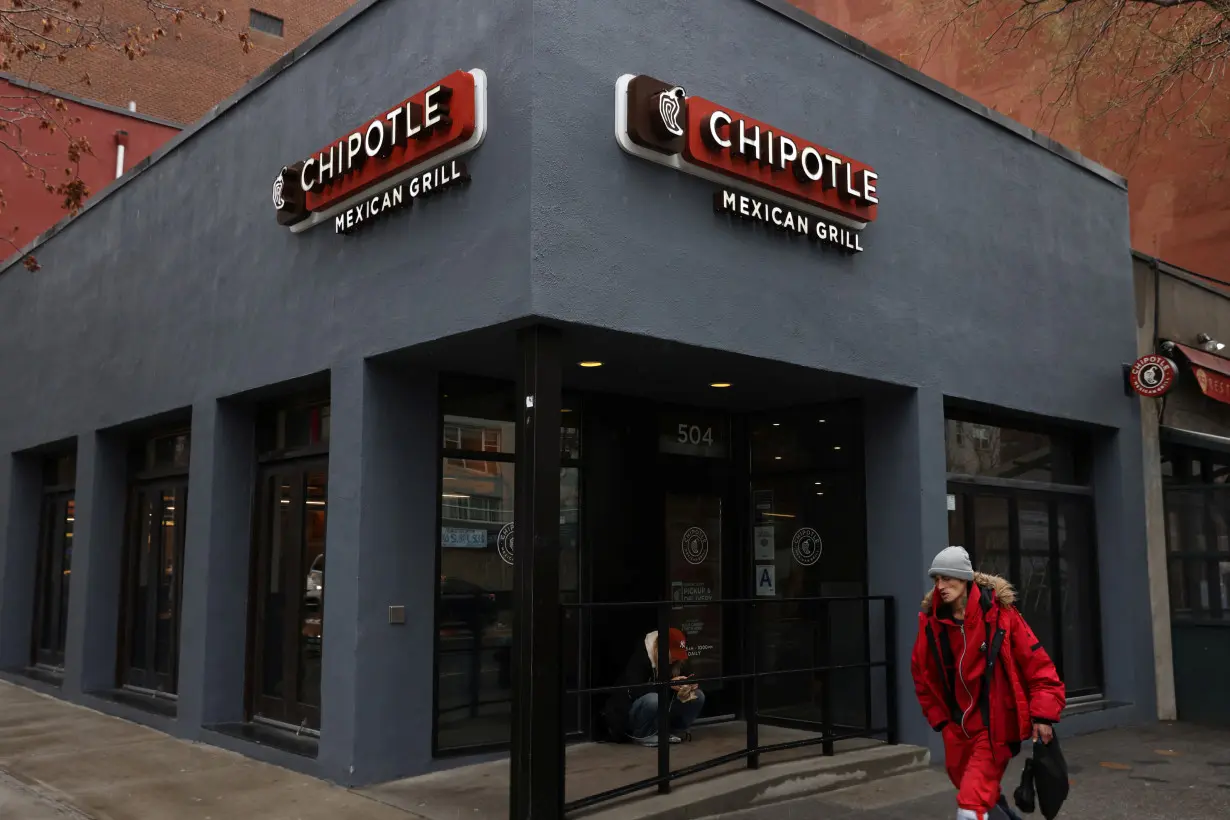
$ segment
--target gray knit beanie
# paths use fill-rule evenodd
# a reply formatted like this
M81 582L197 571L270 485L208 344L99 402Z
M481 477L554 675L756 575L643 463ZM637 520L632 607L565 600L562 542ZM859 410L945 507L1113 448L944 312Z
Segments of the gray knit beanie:
M929 574L932 577L941 576L969 581L973 581L974 573L970 558L966 550L960 546L949 546L938 553L933 561Z

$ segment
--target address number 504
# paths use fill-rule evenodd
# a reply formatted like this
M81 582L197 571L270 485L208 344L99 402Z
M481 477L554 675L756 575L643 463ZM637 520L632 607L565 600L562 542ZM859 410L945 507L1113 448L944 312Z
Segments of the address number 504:
M689 425L685 423L678 424L677 434L679 443L689 443L693 445L697 445L704 444L711 447L713 443L713 435L712 428L708 427L703 429L696 425Z

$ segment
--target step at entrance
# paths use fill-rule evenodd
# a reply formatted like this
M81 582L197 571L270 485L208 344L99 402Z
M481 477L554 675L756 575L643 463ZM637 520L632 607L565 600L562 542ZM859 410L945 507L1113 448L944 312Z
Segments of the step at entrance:
M930 754L927 748L901 745L883 745L842 753L829 757L818 756L762 765L760 769L719 770L720 776L685 781L676 786L670 795L660 795L650 792L570 816L590 820L692 820L697 817L720 816L733 812L772 805L925 769L930 764Z
M924 769L930 764L929 751L923 747L877 744L868 746L864 740L857 749L839 741L837 755L796 757L787 753L763 756L760 769L750 771L742 761L707 770L678 781L669 795L660 795L651 789L621 799L569 814L569 819L602 820L684 820L770 805ZM505 820L508 815L509 761L501 759L371 787L360 793L389 805L404 809L428 820L455 820L459 815L471 820ZM579 770L602 771L609 782L584 782L584 792L597 793L641 778L619 756L632 747L601 744L578 744L567 749L568 767L578 775L571 780L569 799L584 796L574 791L583 778ZM609 758L610 766L597 767L598 758ZM635 749L652 761L653 750Z

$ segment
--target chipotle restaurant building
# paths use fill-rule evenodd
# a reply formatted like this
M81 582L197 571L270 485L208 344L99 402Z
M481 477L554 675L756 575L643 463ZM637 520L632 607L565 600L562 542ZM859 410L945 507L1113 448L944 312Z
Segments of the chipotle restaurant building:
M952 542L1019 586L1026 614L1068 681L1072 731L1145 719L1155 712L1150 621L1147 599L1139 402L1123 394L1120 364L1136 358L1126 196L1122 179L774 0L712 0L702 14L680 0L569 4L548 0L407 5L369 0L358 5L32 247L42 271L11 265L0 277L0 663L5 678L165 730L353 785L418 774L486 754L522 750L604 738L600 693L660 622L683 628L707 695L703 720L756 722L824 738L858 735L925 745L934 741L908 686L908 655L931 556Z

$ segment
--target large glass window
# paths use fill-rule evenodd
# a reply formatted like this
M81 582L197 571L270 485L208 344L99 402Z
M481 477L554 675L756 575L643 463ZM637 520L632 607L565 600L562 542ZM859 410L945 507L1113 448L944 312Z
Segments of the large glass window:
M1164 504L1165 509L1171 610L1173 618L1180 621L1230 621L1230 485L1226 482L1230 471L1230 454L1166 443L1162 448Z
M33 665L56 670L63 669L66 643L69 592L71 579L75 509L75 485L76 457L70 454L50 457L44 460L43 477L43 494L36 576L35 612L32 645Z
M866 560L861 417L858 405L839 405L777 413L755 418L750 427L752 476L752 556L757 582L755 594L765 602L758 608L758 669L766 671L861 663L868 659L867 613L862 603L831 603L827 613L815 602L797 602L797 598L865 595L866 591ZM762 719L853 727L870 726L870 672L864 667L831 672L827 694L823 674L770 676L760 682L759 711Z
M1097 693L1101 687L1101 652L1096 557L1087 451L1082 437L1060 433L1021 430L979 422L949 419L946 434L949 474L948 503L949 543L967 547L977 570L1006 578L1016 587L1018 608L1054 660L1071 696Z
M445 380L441 392L442 426L440 528L440 582L437 601L437 657L436 748L442 751L507 744L511 729L513 605L516 416L513 384L457 377ZM562 415L560 495L561 600L576 601L579 575L578 560L580 511L580 406L566 399ZM575 687L580 634L573 617L564 622L565 675ZM569 710L569 728L576 728L575 708Z
M178 650L188 481L187 473L190 457L190 434L185 430L151 437L134 447L130 459L131 476L120 639L122 661L118 677L121 686L168 696L177 693Z
M946 451L947 469L950 474L975 477L1076 485L1088 483L1087 458L1080 438L951 418L946 421Z
M328 451L330 407L326 401L303 401L264 410L259 417L257 436L260 466L257 489L254 596L252 611L251 709L254 720L289 727L315 736L321 727L321 698L323 619L325 605L325 564L328 500Z

